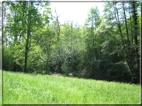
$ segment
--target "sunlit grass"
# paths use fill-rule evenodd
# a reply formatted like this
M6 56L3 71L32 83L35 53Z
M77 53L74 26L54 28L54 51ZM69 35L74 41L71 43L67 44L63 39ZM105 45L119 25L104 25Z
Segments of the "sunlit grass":
M30 103L35 103L33 104L40 103L45 104L50 103L48 104L55 103L66 103L64 104L71 103L89 103L93 104L104 103L110 104L108 103L127 103L131 104L136 103L140 103L140 87L139 85L110 82L102 81L90 80L74 78L69 78L60 76L42 75L33 75L29 74L19 73L5 72L4 70L3 75L3 103L6 104L14 104L21 103L19 104L25 103L23 104Z
M0 68L0 106L2 103L2 70ZM0 63L0 65L1 65L1 64Z

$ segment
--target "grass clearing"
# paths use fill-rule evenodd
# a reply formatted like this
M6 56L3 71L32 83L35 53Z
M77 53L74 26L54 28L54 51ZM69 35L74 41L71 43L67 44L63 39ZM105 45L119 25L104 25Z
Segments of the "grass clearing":
M66 104L70 103L75 104L81 103L86 104L86 103L97 104L101 103L100 104L104 103L106 104L115 103L115 104L119 103L123 104L127 103L132 104L139 104L140 102L141 97L140 92L141 88L140 85L128 84L112 82L102 81L93 80L77 78L71 78L59 76L47 75L34 75L30 74L18 73L3 71L3 104L32 104L30 103L39 104L47 104L58 103Z
M2 70L0 68L0 106L2 103Z

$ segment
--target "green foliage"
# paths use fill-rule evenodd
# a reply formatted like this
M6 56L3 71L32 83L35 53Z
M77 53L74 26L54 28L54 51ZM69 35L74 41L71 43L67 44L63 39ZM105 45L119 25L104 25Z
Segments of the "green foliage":
M38 70L43 69L43 61L41 59L41 51L42 51L40 47L38 46L34 46L33 48L32 46L30 53L29 51L29 55L28 64L29 72L33 72Z
M37 58L40 58L40 54L37 53L42 53L37 51L37 50L41 51L38 45L36 45L37 43L34 38L37 36L37 29L43 27L43 25L47 24L48 21L46 17L46 22L43 22L42 16L38 9L41 8L43 8L46 12L47 13L43 15L47 15L49 12L48 6L48 2L44 3L45 2L20 1L17 2L4 2L3 4L6 6L7 10L5 10L6 15L5 13L6 20L3 20L7 23L5 24L4 25L4 41L6 41L5 46L10 46L12 50L14 62L13 67L18 66L16 65L20 66L19 70L18 67L16 70L23 71L27 72L27 70L31 71L40 66ZM8 9L11 13L11 15L9 15ZM45 5L48 7L44 8ZM14 69L11 70L15 70L15 68Z
M93 27L97 28L100 23L100 18L99 11L97 7L93 8L95 7L92 7L89 12L88 15L88 19L86 21L89 23L87 25L91 27L89 28L95 28Z
M3 53L4 51L3 58L3 65L2 63L3 67L2 68L6 70L12 70L13 62L13 57L11 51L8 47L3 47Z
M127 64L126 65L126 61L125 63L123 62L119 62L117 63L113 63L110 65L108 71L107 69L107 73L109 76L113 76L117 78L121 77L125 77L130 76L130 70Z
M27 72L34 73L41 73L47 74L56 72L68 75L69 73L73 73L73 76L105 80L114 80L119 81L119 79L123 79L121 81L130 82L130 77L136 74L139 79L139 64L140 50L139 46L140 42L140 36L138 36L140 28L137 26L140 25L140 14L139 10L140 8L137 2L114 2L105 2L104 13L102 17L97 7L92 7L89 12L84 26L80 26L72 21L66 21L61 25L60 21L60 17L55 10L55 17L51 13L50 6L48 2L33 1L26 2L18 1L20 2L3 2L3 15L4 19L3 30L3 46L4 50L3 61L3 69L7 70L18 71L22 71L26 69L27 66ZM126 63L123 62L126 61Z
M60 76L38 75L34 75L21 73L5 72L4 70L3 75L3 82L4 80L3 87L3 104L50 104L55 103L60 104L66 104L70 103L72 104L81 103L94 104L111 104L109 103L117 104L115 103L122 104L127 104L131 103L132 104L136 104L140 103L140 99L141 97L140 92L141 88L140 85L129 84L112 82L108 82L104 81L74 78L69 78Z

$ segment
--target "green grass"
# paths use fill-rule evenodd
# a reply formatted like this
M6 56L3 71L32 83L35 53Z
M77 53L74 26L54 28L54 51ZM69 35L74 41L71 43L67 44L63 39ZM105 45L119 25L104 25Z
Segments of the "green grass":
M0 106L2 103L2 70L0 68Z
M19 73L8 72L4 71L3 74L3 104L18 104L16 103L24 104L28 103L28 104L32 103L37 104L43 103L42 104L60 103L64 104L71 103L75 104L80 103L87 104L85 103L97 104L101 103L101 104L105 103L106 104L115 103L115 104L119 103L124 104L124 103L135 104L139 104L140 102L141 97L140 92L140 85L128 84L112 82L102 81L91 80L87 79L71 78L59 76L45 75L33 75L29 74Z

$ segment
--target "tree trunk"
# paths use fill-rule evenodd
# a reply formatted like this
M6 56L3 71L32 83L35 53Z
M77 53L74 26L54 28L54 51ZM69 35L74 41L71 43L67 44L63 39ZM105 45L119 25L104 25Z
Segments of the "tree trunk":
M115 3L114 2L114 7L116 12L115 16L118 23L118 26L121 37L122 43L124 47L126 57L126 61L131 71L132 83L134 78L135 79L139 78L138 74L139 64L139 56L138 51L139 53L138 46L139 46L138 43L138 37L137 39L138 29L137 31L138 27L138 22L137 24L138 20L136 7L135 3L137 2L132 2L132 11L134 23L134 42L136 47L134 48L130 48L131 45L130 42L128 28L127 23L125 10L124 5L124 1L123 4L123 12L125 21L126 33L127 36L125 41L124 38L121 28L121 23L120 25L118 10ZM137 69L136 70L135 65L137 65ZM135 64L135 60L136 58L136 62Z
M27 36L26 40L25 53L25 57L24 68L24 72L28 72L27 71L28 57L29 47L30 35L31 37L30 33L31 35L31 10L28 11L28 16L27 29ZM32 2L30 2L30 5L32 5Z
M134 25L134 33L135 31L134 36L134 41L136 46L135 51L136 49L136 59L138 70L139 68L139 54L138 53L139 51L138 46L139 48L138 41L138 36L137 38L138 32L138 25L139 27L138 23L138 19L136 6L136 2L132 2L133 13Z
M126 12L124 5L124 0L122 3L123 9L123 11L125 23L126 35L127 35L126 39L127 37L126 42L126 46L127 44L126 49L126 56L127 62L130 68L133 72L134 73L135 73L134 70L134 63L133 65L134 61L132 54L133 48L131 48L131 45L129 37L128 25L127 24L126 14L125 10Z

